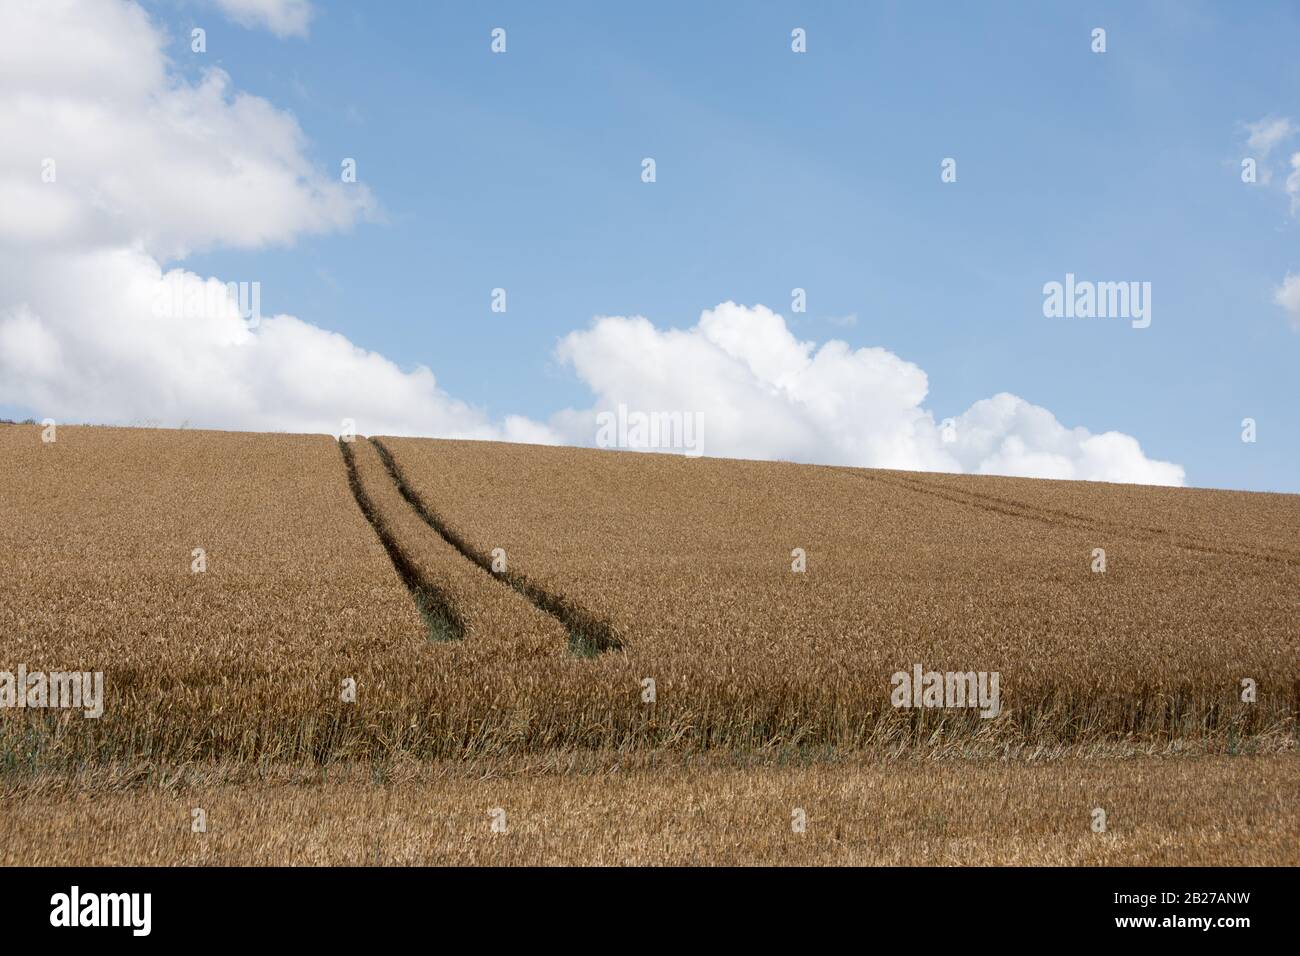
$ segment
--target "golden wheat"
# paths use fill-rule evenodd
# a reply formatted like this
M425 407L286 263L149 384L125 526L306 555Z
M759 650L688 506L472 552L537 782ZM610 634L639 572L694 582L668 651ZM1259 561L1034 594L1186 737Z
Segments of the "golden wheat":
M609 748L620 752L843 748L883 755L928 749L987 755L1097 741L1203 741L1222 751L1276 752L1294 747L1297 665L1292 570L1273 542L1238 536L1227 554L1198 549L1205 532L1149 511L1145 530L1128 536L1100 519L1056 520L1044 501L984 479L928 479L943 497L913 488L922 478L895 473L464 442L389 440L395 463L426 515L409 505L370 444L353 443L357 482L385 541L362 515L338 444L322 437L64 427L48 446L36 428L0 428L0 633L5 634L0 668L103 670L106 713L96 721L60 711L0 710L0 771L22 774L120 761L277 761L463 757ZM1001 672L1002 715L986 721L973 710L905 710L890 706L890 675L919 664L928 669ZM1238 511L1256 506L1278 527L1294 521L1295 498L1196 493ZM1148 492L1114 486L1061 486L1073 495L1125 503ZM452 623L453 634L432 635L409 588L424 592L426 616ZM509 570L495 576L477 566L501 547ZM1089 570L1092 547L1107 548L1107 572ZM807 573L791 573L791 549L807 549ZM1258 682L1258 702L1240 700L1242 678ZM205 549L206 571L193 573L193 548ZM996 508L972 505L976 496L999 497ZM340 691L355 680L355 701Z
M1219 551L1204 547L1205 532L1182 511L1145 511L1143 529L1102 518L1115 503L1151 501L1150 490L1113 485L1024 481L1048 502L1059 486L1089 518L1065 518L1031 501L996 504L1005 480L946 476L928 480L900 473L471 442L382 439L411 493L466 550L481 555L500 547L521 581L609 621L626 645L620 655L638 675L656 678L659 716L695 707L709 742L773 739L858 744L890 723L890 675L921 665L927 670L1000 672L1003 716L985 723L968 712L895 712L917 737L937 732L1011 736L1040 741L1139 736L1161 739L1217 736L1228 742L1270 729L1294 734L1298 687L1297 613L1292 562L1240 531ZM1197 491L1198 514L1219 504L1231 516L1258 510L1269 524L1293 527L1300 519L1300 497ZM796 547L806 551L807 571L791 571ZM1241 700L1246 678L1257 685L1257 701ZM719 729L706 714L730 713L732 723ZM1093 571L1097 548L1106 550L1105 572Z
M518 775L513 767L485 763L417 766L377 782L364 767L293 779L266 778L241 784L201 781L118 789L34 785L0 797L0 864L156 865L499 865L508 864L725 865L1295 865L1300 862L1300 793L1295 756L1045 761L1040 763L947 761L845 762L804 766L604 766ZM194 832L194 810L203 810L206 832ZM1095 810L1105 812L1105 832L1094 832Z

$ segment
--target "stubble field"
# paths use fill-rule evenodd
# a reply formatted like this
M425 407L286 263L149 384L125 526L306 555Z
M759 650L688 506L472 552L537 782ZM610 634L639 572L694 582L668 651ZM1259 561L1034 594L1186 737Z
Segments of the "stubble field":
M147 786L106 781L44 784L0 795L0 863L107 865L941 865L1249 865L1295 863L1300 801L1294 756L1076 758L1038 762L970 761L820 761L796 765L664 761L656 765L605 757L532 765L498 759L460 764L398 766L381 779L364 768L271 773L235 782L211 772ZM195 809L204 811L206 832L194 833L191 826ZM1106 811L1106 832L1093 832L1095 810Z

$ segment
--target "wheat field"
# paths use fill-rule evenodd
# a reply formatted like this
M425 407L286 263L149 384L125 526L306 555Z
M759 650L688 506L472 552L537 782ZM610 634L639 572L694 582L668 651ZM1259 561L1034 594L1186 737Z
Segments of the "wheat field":
M1164 739L1210 736L1233 738L1294 728L1300 612L1294 585L1300 566L1300 539L1275 530L1300 527L1300 500L1293 496L1194 491L1195 504L1152 532L1106 516L1130 510L1158 523L1160 497L1180 494L1109 485L942 476L479 443L382 438L404 483L437 523L474 555L505 551L510 573L530 586L581 607L624 636L622 654L641 674L656 677L659 708L719 701L748 726L785 739L857 743L889 721L890 674L913 669L1000 672L1004 716L987 724L952 717L960 731L1054 743L1131 736ZM1040 503L1061 485L1067 505L1092 518L1059 516ZM1259 698L1247 706L1239 699L1243 679L1255 681ZM1250 535L1256 524L1273 529L1272 546ZM796 547L806 553L806 571L791 571ZM1092 570L1097 548L1105 550L1105 571ZM1225 545L1217 550L1202 543L1219 535Z
M71 427L44 443L39 427L0 426L0 671L102 671L103 716L45 708L0 707L0 839L7 863L541 863L1299 863L1296 820L1300 497L880 471L477 442ZM998 675L998 708L895 706L892 675L917 670ZM500 806L512 822L507 834L492 833L483 814ZM202 805L212 824L203 835L189 831L189 811ZM1113 825L1090 830L1089 813L1102 806ZM789 827L796 807L812 821L801 834Z

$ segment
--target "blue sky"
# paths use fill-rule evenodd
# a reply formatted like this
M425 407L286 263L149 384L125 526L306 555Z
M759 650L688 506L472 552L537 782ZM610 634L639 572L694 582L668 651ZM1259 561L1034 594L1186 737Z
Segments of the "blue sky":
M1241 182L1249 122L1300 115L1300 6L1271 3L963 4L874 3L582 4L315 3L308 36L282 37L229 22L204 2L145 4L168 38L173 69L193 83L215 65L237 86L296 116L321 175L337 176L339 159L352 156L381 213L344 230L255 248L214 248L183 259L196 274L261 280L263 313L290 313L408 367L429 366L443 389L496 419L511 413L539 419L590 402L590 389L555 357L556 342L600 316L644 316L658 328L689 328L719 302L764 305L783 316L797 339L885 348L929 375L925 407L942 419L1004 390L1051 411L1063 425L1134 435L1148 457L1183 465L1189 485L1300 492L1295 368L1300 338L1274 295L1288 272L1300 272L1300 227L1281 184L1297 138L1273 151L1271 184ZM1069 273L1094 281L1150 281L1153 323L1044 318L1042 285ZM207 55L189 52L191 27L207 30ZM507 29L507 53L490 53L491 28ZM508 313L489 311L492 288L507 289ZM808 53L791 53L791 28L806 28ZM792 288L807 289L807 313L790 312ZM957 159L957 183L939 181L944 157ZM1241 442L1241 419L1257 419L1258 441ZM1090 51L1092 28L1107 29L1107 52ZM656 159L657 182L641 182L641 158Z

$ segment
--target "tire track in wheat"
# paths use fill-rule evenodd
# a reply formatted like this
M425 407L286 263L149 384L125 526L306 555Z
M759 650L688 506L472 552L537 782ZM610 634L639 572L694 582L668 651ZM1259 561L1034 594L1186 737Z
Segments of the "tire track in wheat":
M956 504L1009 517L1039 522L1053 527L1108 533L1147 543L1169 546L1199 554L1245 558L1300 567L1300 555L1271 548L1255 549L1219 546L1187 537L1176 537L1170 529L1135 526L1091 518L1069 512L1019 502L980 492L937 488L921 480L896 475L868 474L856 469L840 469L863 479L930 496Z
M389 450L380 439L372 437L368 440L376 450L398 491L418 516L444 540L468 560L479 567L494 579L512 587L543 612L557 619L568 630L570 650L578 656L593 656L602 652L621 649L624 643L611 623L562 595L550 591L517 572L493 570L491 557L476 551L439 516L418 493L411 488Z

